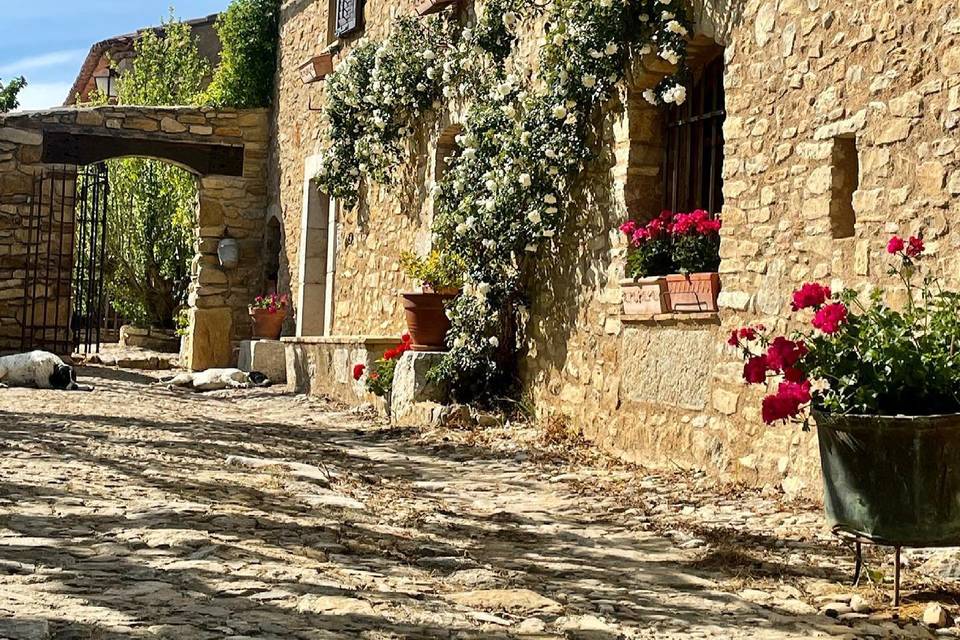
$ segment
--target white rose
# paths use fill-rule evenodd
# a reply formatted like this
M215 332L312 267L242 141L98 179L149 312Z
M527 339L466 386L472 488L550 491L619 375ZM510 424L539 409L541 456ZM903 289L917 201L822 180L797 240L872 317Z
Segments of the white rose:
M550 215L556 214L559 211L557 207L551 207L553 206L546 208L545 212Z
M552 205L557 204L558 201L555 195L551 194L546 194L543 199L546 204Z
M422 58L427 60L431 60L435 59L436 55L433 51L428 49L422 53Z
M485 187L486 187L488 191L495 192L497 189L497 184L495 180L491 179L487 179L485 183Z
M495 348L499 347L499 340L497 337L493 336L488 339L489 344L493 347Z
M542 236L546 238L551 238L555 236L555 231L551 229L550 229L542 231Z
M619 49L618 45L615 43L611 43L606 46L604 52L606 55L611 56L617 53Z
M536 211L531 211L527 216L529 221L534 224L539 224L542 220L541 214Z
M519 176L519 181L521 185L526 188L531 187L532 181L530 174L524 173Z
M465 221L465 225L470 229L473 229L475 225L475 219L473 216L469 216Z
M585 74L581 80L583 85L587 88L593 88L596 84L597 81L595 76L590 74Z
M476 158L476 150L473 148L466 148L462 154L464 159L468 160L472 160Z
M532 137L532 133L524 131L521 135L521 143L528 146L531 141Z
M491 289L491 285L485 282L477 283L477 292L478 296L482 297L486 297L489 293Z
M496 208L496 204L494 200L492 199L488 199L485 203L485 209L490 212L494 211Z
M553 107L552 113L553 117L557 119L564 119L567 114L567 110L565 106L561 105L557 105Z
M515 12L510 11L503 14L503 22L506 27L511 28L517 23L517 16Z
M658 102L656 94L653 89L647 89L642 93L643 98L649 103L655 106Z

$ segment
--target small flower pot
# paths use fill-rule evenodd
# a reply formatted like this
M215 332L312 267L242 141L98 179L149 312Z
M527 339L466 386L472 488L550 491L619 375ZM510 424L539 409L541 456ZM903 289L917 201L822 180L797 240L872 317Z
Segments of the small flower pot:
M707 273L677 274L666 276L666 282L669 305L672 312L714 312L718 310L717 302L721 287L718 273Z
M669 313L669 299L667 293L667 285L665 277L654 277L620 280L623 291L623 314L628 315L653 315Z
M253 327L252 334L254 338L273 340L278 340L281 334L283 324L287 315L286 310L280 310L275 312L271 312L266 309L260 309L250 308L249 313L251 317Z
M451 326L450 321L446 314L446 304L457 294L424 292L425 293L406 293L402 294L406 320L414 351L447 351L446 338Z

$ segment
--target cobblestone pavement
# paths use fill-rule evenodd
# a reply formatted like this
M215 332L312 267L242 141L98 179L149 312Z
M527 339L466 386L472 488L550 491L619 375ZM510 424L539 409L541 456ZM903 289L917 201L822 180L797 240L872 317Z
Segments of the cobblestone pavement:
M531 430L391 430L362 413L273 390L192 395L151 385L148 374L92 368L96 391L88 395L13 389L0 391L0 638L371 638L695 638L930 637L925 626L892 622L881 606L886 589L852 591L842 583L852 568L847 554L820 530L818 514L799 507L784 511L775 496L716 494L698 477L643 473L614 465L594 454L552 459L551 446L522 441ZM834 618L818 613L826 604Z

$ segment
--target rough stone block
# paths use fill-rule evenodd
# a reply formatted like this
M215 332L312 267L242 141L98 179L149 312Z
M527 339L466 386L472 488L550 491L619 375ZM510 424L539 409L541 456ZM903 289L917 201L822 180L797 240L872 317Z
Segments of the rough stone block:
M447 389L428 381L427 376L428 371L441 361L444 354L439 352L418 352L410 351L403 355L397 365L394 376L391 405L391 418L397 425L407 425L420 424L423 412L417 410L417 405L428 403L438 404L446 401L448 396Z
M183 350L181 354L181 362L186 369L193 371L202 371L210 368L231 366L232 358L231 336L232 332L232 311L228 307L219 309L191 309L189 313L189 324L190 330L187 337L183 342Z
M285 383L287 378L286 350L284 345L279 341L267 340L247 340L240 343L238 366L242 371L258 371L264 374L274 383Z

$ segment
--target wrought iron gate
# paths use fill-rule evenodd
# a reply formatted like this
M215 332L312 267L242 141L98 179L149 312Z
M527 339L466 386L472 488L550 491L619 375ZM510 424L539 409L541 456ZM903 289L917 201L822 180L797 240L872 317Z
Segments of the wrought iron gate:
M78 169L63 167L48 171L35 179L30 218L26 221L26 255L24 279L24 302L21 345L23 349L43 349L66 355L78 351L87 352L99 350L101 321L104 307L103 281L106 243L107 206L109 189L106 165L102 163Z
M104 270L106 258L106 240L109 186L107 164L100 163L85 167L77 177L77 221L73 284L73 298L71 324L73 335L73 350L85 353L100 351L102 321L106 305L104 286Z

